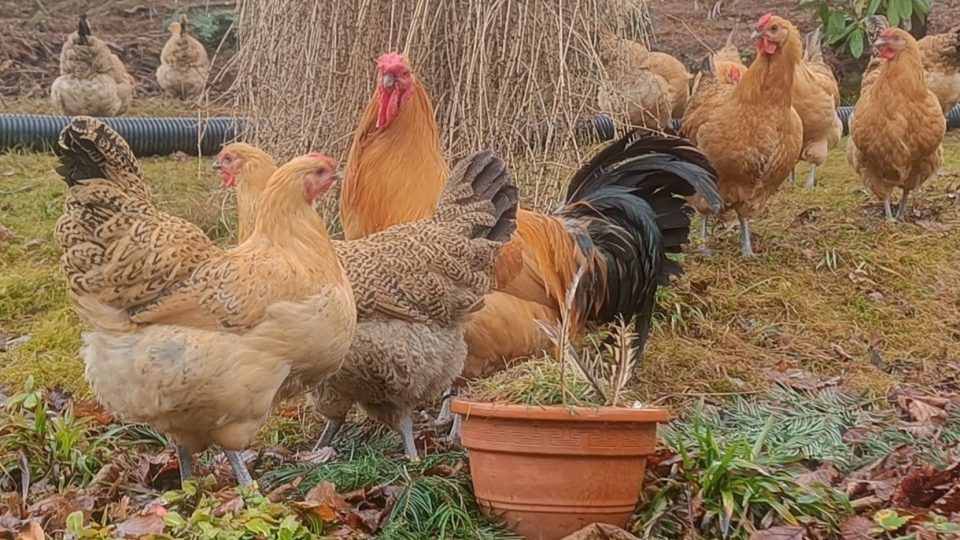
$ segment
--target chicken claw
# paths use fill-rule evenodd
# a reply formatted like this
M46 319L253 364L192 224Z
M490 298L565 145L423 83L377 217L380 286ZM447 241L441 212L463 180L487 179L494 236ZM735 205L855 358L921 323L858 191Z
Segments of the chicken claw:
M894 216L892 212L891 204L889 199L888 199L884 201L884 210L886 219L890 220L894 220Z
M896 216L897 220L906 221L907 216L908 212L908 196L909 192L908 190L904 190L900 201L898 206L898 210Z
M250 486L254 485L254 481L245 464L240 452L231 450L224 450L224 453L234 472L238 483L241 486Z
M752 247L752 243L750 234L749 219L740 216L739 220L741 228L741 254L744 259L753 258L755 254Z
M449 388L444 394L441 399L441 408L439 413L433 424L436 427L443 427L448 425L454 421L454 416L451 412L451 407L452 401L458 394L457 388Z
M191 452L183 446L177 445L176 448L176 453L179 461L181 486L187 481L191 479L193 475L192 456Z

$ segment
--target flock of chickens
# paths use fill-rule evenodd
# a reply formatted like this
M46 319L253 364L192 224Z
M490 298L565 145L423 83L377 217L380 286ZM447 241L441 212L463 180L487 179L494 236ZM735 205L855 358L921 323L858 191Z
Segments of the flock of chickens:
M771 14L758 20L753 37L757 39L757 60L747 69L730 35L725 47L706 58L700 71L693 78L677 60L664 53L652 52L638 43L610 35L602 36L599 45L609 84L600 89L599 103L629 124L663 130L671 118L682 120L680 133L705 154L717 170L724 209L736 212L741 226L741 252L744 257L753 257L749 223L792 172L798 159L811 164L806 188L814 188L816 169L840 141L843 127L837 112L840 100L837 81L822 55L818 29L802 38L794 24ZM916 40L905 31L890 27L881 15L866 20L875 51L864 74L859 98L849 122L850 137L846 150L847 159L865 185L884 203L886 217L894 219L890 198L895 187L902 190L897 216L906 218L908 195L934 174L942 163L942 142L946 127L944 115L960 102L960 29ZM702 236L707 237L707 209L696 196L690 202L703 213Z
M126 142L100 120L78 115L60 135L58 172L68 186L64 212L55 227L70 296L88 329L82 350L88 380L100 400L127 420L147 423L171 435L177 446L183 480L191 477L191 454L216 443L224 449L240 483L254 481L238 453L249 444L278 402L306 392L328 421L317 447L329 445L354 405L401 434L408 458L418 458L411 412L446 389L504 368L510 361L538 356L551 345L539 324L566 325L579 337L591 326L622 318L635 322L637 351L644 350L658 288L683 269L667 256L688 244L692 215L736 211L743 227L742 255L752 256L748 224L802 158L819 165L841 136L836 82L820 56L815 36L804 45L795 25L768 14L755 24L758 59L747 69L732 43L708 59L689 90L686 70L678 62L604 35L602 52L613 79L638 67L656 75L656 65L671 65L644 93L610 92L605 97L640 127L682 116L682 138L655 131L637 130L606 146L571 177L564 204L549 214L522 209L506 163L489 151L474 153L449 170L430 98L403 55L389 52L378 59L376 89L356 128L343 175L329 156L314 152L278 166L266 152L243 142L224 146L214 164L225 185L238 191L238 246L222 250L193 224L155 208L143 172ZM909 33L877 24L875 51L851 125L850 161L868 186L887 204L893 186L909 192L939 167L945 111L960 99L960 81L952 78L953 103L937 101L931 80L958 74L957 33L930 37L924 53ZM342 176L340 214L345 240L333 240L312 205ZM668 72L684 76L683 85L668 82ZM635 50L635 62L623 60L626 50Z
M135 82L121 61L102 40L92 35L86 16L81 16L77 31L68 36L61 50L60 61L60 74L51 87L51 99L64 115L115 116L123 113L128 109L133 99ZM205 47L196 39L188 34L187 15L182 15L179 21L170 24L170 35L161 52L160 65L156 71L157 82L166 95L184 100L196 98L201 95L207 80L210 64Z

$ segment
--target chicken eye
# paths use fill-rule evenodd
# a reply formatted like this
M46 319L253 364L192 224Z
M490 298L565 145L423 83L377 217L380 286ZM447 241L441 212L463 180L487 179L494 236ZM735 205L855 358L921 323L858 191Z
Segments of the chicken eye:
M770 28L771 31L776 32L780 29L779 28L778 25L772 25Z

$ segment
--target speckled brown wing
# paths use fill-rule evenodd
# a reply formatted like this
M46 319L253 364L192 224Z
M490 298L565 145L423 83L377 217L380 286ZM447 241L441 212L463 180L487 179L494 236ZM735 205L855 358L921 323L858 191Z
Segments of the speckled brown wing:
M479 308L483 297L493 287L492 268L502 243L509 239L515 229L516 218L517 190L510 182L505 163L490 152L482 152L469 157L460 163L454 171L433 218L394 227L360 240L336 243L336 249L353 287L360 320L384 318L449 325Z
M158 295L186 277L201 263L220 251L200 229L188 222L157 210L152 204L138 163L125 141L102 121L89 117L77 117L62 131L56 151L62 164L56 170L69 186L64 205L64 212L55 226L55 236L63 251L61 263L68 282L68 290L74 299L84 296L118 309L128 309L155 300Z

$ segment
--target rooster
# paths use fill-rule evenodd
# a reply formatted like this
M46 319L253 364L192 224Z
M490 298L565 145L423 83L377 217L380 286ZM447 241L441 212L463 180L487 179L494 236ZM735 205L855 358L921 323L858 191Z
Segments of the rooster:
M516 234L496 262L497 290L485 298L485 306L468 323L466 333L469 354L463 376L468 379L497 369L510 360L537 355L549 345L537 322L558 323L569 292L576 287L570 320L572 330L582 332L588 323L606 323L620 316L637 321L637 349L642 350L648 333L657 285L681 270L666 254L678 252L688 240L690 216L682 198L699 192L712 208L719 208L722 204L714 182L715 174L707 159L684 140L654 134L643 136L633 133L608 146L572 177L564 204L549 215L520 209ZM352 235L395 224L409 216L432 214L447 172L430 99L403 56L391 52L378 59L378 85L356 131L349 154L341 211L345 221L366 224L366 228L349 227Z

